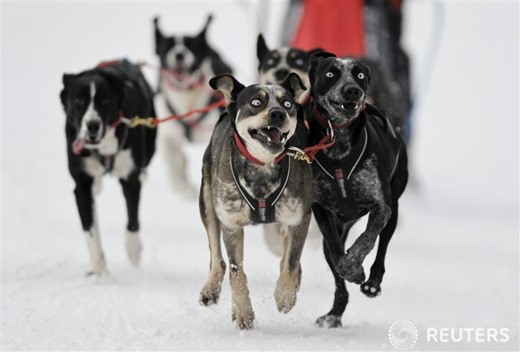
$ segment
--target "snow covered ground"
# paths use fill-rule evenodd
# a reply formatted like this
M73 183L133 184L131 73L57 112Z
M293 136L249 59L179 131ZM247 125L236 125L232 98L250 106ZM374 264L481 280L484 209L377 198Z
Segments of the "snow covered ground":
M403 197L400 224L390 246L382 296L372 300L363 296L356 285L348 285L352 296L340 329L323 330L312 325L315 319L329 310L333 295L333 280L322 255L318 237L311 237L303 254L303 279L296 306L287 316L277 313L273 295L279 260L267 250L258 228L246 229L245 266L257 319L255 331L239 332L230 320L230 289L226 278L220 303L207 309L197 303L199 289L206 279L209 253L196 202L183 201L169 191L161 158L154 159L143 194L141 219L145 250L141 269L132 269L125 256L123 242L125 220L123 200L117 181L107 178L98 202L102 239L111 275L98 284L84 277L88 260L72 192L73 184L67 172L63 129L64 119L58 97L63 72L77 72L107 58L122 57L153 60L151 16L161 13L166 31L196 32L201 26L208 10L217 15L209 38L235 66L241 79L252 82L255 65L252 54L256 38L244 3L228 2L110 3L2 3L2 174L2 206L1 350L393 350L386 333L394 321L409 320L419 332L416 350L519 350L519 224L518 220L519 134L519 6L517 2L452 2L444 4L444 34L428 91L417 81L417 89L426 94L417 106L412 157L413 183ZM406 8L405 42L414 60L414 72L419 76L432 54L426 52L432 30L440 31L439 21L434 21L432 2L409 2ZM448 342L427 341L427 328L508 328L508 342ZM191 175L198 181L203 146L189 146Z

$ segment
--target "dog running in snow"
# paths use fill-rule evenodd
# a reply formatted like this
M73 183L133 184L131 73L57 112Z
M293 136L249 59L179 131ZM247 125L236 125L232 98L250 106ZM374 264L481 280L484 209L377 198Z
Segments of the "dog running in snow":
M212 90L206 85L210 77L226 73L232 74L230 66L224 62L218 53L211 47L206 38L208 29L213 18L210 14L201 32L194 36L165 36L159 26L159 18L154 18L155 42L155 50L161 65L161 72L155 99L155 107L159 118L176 114L180 114L215 103L222 99L221 94ZM223 109L217 109L209 112L195 114L189 117L161 126L158 137L160 153L165 157L168 173L172 188L178 193L189 198L196 197L196 190L187 177L186 159L183 148L186 141L201 142L207 143L216 122Z
M323 327L341 327L341 318L348 302L348 294L344 280L361 285L361 290L367 297L375 297L381 293L381 284L385 270L384 263L388 244L396 228L398 217L398 200L405 189L408 180L406 147L399 132L395 130L386 117L365 101L371 80L369 67L354 59L339 59L333 54L323 52L312 56L310 74L312 104L309 143L316 144L328 135L336 140L335 144L317 154L313 164L313 171L315 194L313 208L313 213L323 235L324 254L334 276L336 286L333 307L327 314L319 318L316 323ZM358 219L369 213L367 228L345 253L344 245L350 229ZM370 276L366 282L362 264L366 256L373 248L378 237L379 241L376 259L371 268Z
M125 60L108 65L104 65L76 74L63 74L63 87L60 96L66 116L66 132L68 163L69 171L76 184L74 192L82 226L90 255L91 269L88 274L93 274L99 277L106 272L106 265L100 239L94 197L100 190L102 175L111 174L119 179L127 205L128 219L126 237L126 248L129 259L135 265L139 265L142 246L139 237L139 226L138 213L141 185L141 178L155 151L156 130L139 127L132 129L123 121L123 116L155 116L153 104L153 92L137 66Z
M200 294L200 304L207 305L218 302L226 266L222 257L220 245L221 232L229 260L231 289L232 293L232 319L240 329L249 329L253 327L254 316L243 266L243 246L244 226L257 223L280 223L286 239L284 256L281 261L281 272L275 289L275 301L280 312L289 312L294 305L301 278L300 257L306 237L311 216L312 188L301 185L312 185L312 173L308 163L292 160L287 154L288 144L302 149L306 144L307 131L298 127L303 121L297 118L299 106L296 102L305 89L297 75L292 73L281 85L252 85L245 87L229 74L210 79L210 86L224 94L227 104L227 110L216 125L209 145L204 155L200 196L200 211L202 220L207 232L210 249L210 268L209 277Z

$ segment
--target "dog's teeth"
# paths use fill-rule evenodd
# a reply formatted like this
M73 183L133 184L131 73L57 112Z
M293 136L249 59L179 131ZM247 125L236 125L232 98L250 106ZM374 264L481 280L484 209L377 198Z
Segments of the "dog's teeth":
M344 109L344 105L342 103L340 107L343 109Z
M272 141L270 137L268 136L266 136L268 141L271 142Z
M359 106L359 104L356 104L355 107L356 110Z

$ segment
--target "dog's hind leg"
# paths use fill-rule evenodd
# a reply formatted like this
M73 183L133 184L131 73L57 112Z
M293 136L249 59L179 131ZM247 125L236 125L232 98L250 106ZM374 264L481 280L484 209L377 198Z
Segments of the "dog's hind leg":
M223 226L223 238L229 260L230 272L230 280L232 295L232 320L236 322L238 328L248 330L253 328L254 314L251 304L247 282L247 278L243 269L243 239L244 235L243 228L230 228Z
M381 232L379 239L377 254L374 262L371 268L369 279L361 285L361 291L367 296L372 298L381 294L381 284L385 270L385 265L384 267L386 253L388 245L396 228L398 216L398 204L396 201L392 208L392 214L388 222L385 227Z
M366 230L358 237L352 246L348 249L346 254L341 258L338 264L338 273L345 279L356 284L360 284L365 280L365 276L362 265L365 258L373 248L378 236L386 225L391 215L391 207L386 203L378 203L371 208Z
M210 252L210 270L208 280L200 291L199 302L203 305L208 305L217 303L220 295L222 282L225 272L226 266L222 256L220 239L221 233L221 226L214 209L210 185L210 182L203 177L199 199L199 206L201 218L205 227L207 234Z
M76 187L74 192L79 213L89 253L91 265L91 269L86 275L95 275L99 277L106 273L106 265L101 243L96 214L95 213L95 203L93 195L94 187L94 178L91 177L85 174L73 175L76 182Z
M345 281L337 272L335 267L330 258L330 252L325 241L323 241L323 251L327 262L334 277L336 290L335 290L333 306L327 314L317 319L315 323L320 327L331 328L342 327L341 319L348 303L349 297L348 290L347 292ZM343 225L344 228L342 232L341 239L344 244L346 240L350 229L354 225L356 221L351 221Z
M187 164L186 157L182 144L184 137L181 133L170 132L179 126L164 126L163 130L168 130L165 132L159 130L159 139L160 151L165 160L169 179L173 190L178 194L188 199L195 199L197 193L195 188L188 178ZM170 124L174 124L177 122L170 122Z
M282 259L280 276L277 282L275 293L275 300L279 311L285 313L289 312L296 303L296 295L300 285L301 277L301 268L300 259L307 235L311 217L310 213L304 216L300 224L293 226L284 225L281 230L286 233L287 238L285 241L285 252Z
M119 180L125 197L126 203L128 220L127 227L127 231L125 235L125 244L128 257L130 261L134 266L140 265L142 246L139 235L139 228L138 211L140 199L141 184L139 172L134 172L125 179L122 178Z

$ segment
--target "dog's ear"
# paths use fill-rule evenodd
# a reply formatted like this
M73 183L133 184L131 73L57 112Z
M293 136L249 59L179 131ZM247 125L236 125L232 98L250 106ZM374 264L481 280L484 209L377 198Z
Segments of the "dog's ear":
M212 88L221 92L224 96L227 105L233 102L235 102L238 95L245 87L244 85L239 82L231 75L227 74L223 74L210 79L209 84Z
M265 57L269 52L270 51L266 44L265 40L262 34L261 33L258 35L257 44L257 57L259 61L259 65L261 65L262 62Z
M315 54L322 52L327 52L323 49L318 47L319 48L315 48L308 51L307 52L309 56L310 57Z
M336 57L336 55L332 53L324 51L319 51L317 52L312 54L310 58L310 63L309 78L312 86L313 83L315 79L315 72L318 65L321 61L327 58Z
M305 91L307 89L303 84L299 75L293 72L289 74L281 84L281 85L289 91L296 101L298 101L300 97Z
M76 75L72 74L63 74L62 79L63 84L63 88L61 92L60 91L60 96L61 102L65 110L67 108L68 90L73 81L76 79Z
M155 39L155 50L157 55L159 55L159 48L161 44L164 40L165 38L161 31L159 27L159 17L155 16L153 20L154 29Z
M207 30L209 27L209 26L213 20L213 15L211 14L209 14L207 18L206 22L203 28L200 33L196 36L200 39L204 39L205 41L206 37Z

